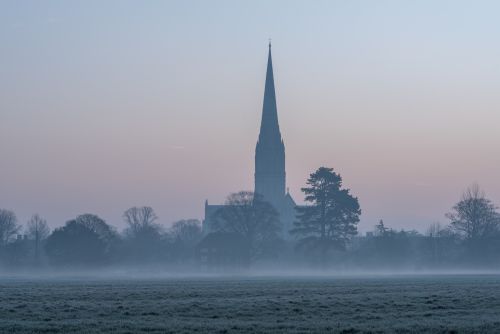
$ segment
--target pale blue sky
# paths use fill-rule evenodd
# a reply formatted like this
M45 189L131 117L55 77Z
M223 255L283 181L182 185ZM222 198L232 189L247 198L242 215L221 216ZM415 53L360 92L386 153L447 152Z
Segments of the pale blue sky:
M286 147L288 184L297 202L302 200L300 189L309 173L321 165L334 167L344 178L344 182L359 198L363 211L361 230L369 230L382 217L389 226L424 229L433 221L445 222L444 214L467 186L477 181L494 201L500 204L500 20L500 2L489 1L364 1L0 1L0 207L14 209L23 223L34 212L42 214L54 227L83 212L95 212L114 225L121 226L121 213L131 205L152 205L165 225L179 218L202 218L204 200L221 203L228 192L253 188L253 161L262 104L268 37L272 38L279 118Z

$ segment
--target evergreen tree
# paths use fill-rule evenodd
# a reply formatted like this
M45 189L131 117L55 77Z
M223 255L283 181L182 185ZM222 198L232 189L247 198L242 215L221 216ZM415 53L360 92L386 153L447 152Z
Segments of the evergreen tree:
M294 224L295 227L290 232L299 239L298 247L302 248L306 247L310 250L319 250L321 253L321 260L325 263L327 251L331 249L345 250L347 243L351 237L357 234L357 225L361 212L358 199L350 194L348 189L342 189L342 179L340 175L334 172L332 168L320 167L318 170L311 174L307 182L308 187L300 189L305 193L305 200L309 205L298 207L298 219Z

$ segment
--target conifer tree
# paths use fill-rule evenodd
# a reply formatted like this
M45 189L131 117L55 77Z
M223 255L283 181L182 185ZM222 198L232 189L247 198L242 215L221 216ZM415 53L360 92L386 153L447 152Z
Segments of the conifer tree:
M357 234L357 225L361 211L358 200L349 193L349 189L342 189L342 179L340 175L334 172L332 168L321 167L311 175L307 181L307 187L301 189L305 195L305 201L309 204L297 208L298 213L297 218L291 233L299 239L298 244L299 248L306 248L309 250L320 250L323 263L325 263L328 250L332 249L345 250L347 243L351 237Z

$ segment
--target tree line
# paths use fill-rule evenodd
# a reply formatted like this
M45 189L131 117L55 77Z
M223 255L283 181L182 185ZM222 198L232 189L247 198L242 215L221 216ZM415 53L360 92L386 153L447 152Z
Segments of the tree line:
M138 266L164 263L179 264L191 261L193 257L192 251L194 246L202 237L200 220L190 219L177 221L168 229L157 223L157 216L151 207L131 207L123 213L123 219L127 227L120 233L96 214L82 214L68 221L62 226L50 231L46 220L36 214L29 220L24 229L17 222L16 215L11 211L0 208L0 264L7 268L74 267L82 268L132 264Z
M413 230L396 230L389 227L381 220L364 236L359 235L357 227L361 213L359 201L343 184L342 177L331 168L322 167L311 174L302 190L305 204L296 208L297 213L293 228L284 237L278 211L260 195L246 191L230 194L225 203L211 218L210 234L219 235L211 238L202 229L201 222L195 219L180 220L167 229L157 223L158 218L151 207L133 207L122 213L126 227L121 233L95 214L82 214L66 222L63 226L50 231L46 221L38 215L34 215L22 228L11 210L0 209L0 265L13 268L24 267L101 267L117 265L158 265L162 267L175 266L195 269L204 258L223 252L244 255L248 266L282 265L321 268L369 269L374 270L395 269L500 268L500 215L496 206L477 185L469 187L446 215L449 224L432 223L424 234Z

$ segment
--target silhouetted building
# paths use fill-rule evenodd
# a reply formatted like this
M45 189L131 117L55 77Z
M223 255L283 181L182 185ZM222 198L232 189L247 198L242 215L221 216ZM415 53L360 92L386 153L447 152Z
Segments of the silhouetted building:
M265 86L263 105L260 131L255 152L255 192L261 195L276 208L279 213L283 228L282 237L289 238L288 232L291 228L296 215L295 209L296 205L286 187L285 152L285 146L280 131L278 119L271 51L271 44L269 44L269 50ZM205 233L210 232L210 218L222 205L209 205L207 200L205 203L205 218L203 222L203 228Z

